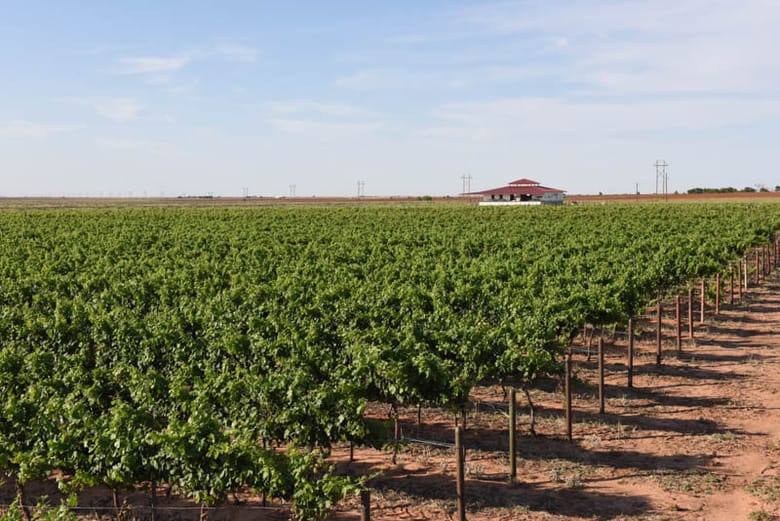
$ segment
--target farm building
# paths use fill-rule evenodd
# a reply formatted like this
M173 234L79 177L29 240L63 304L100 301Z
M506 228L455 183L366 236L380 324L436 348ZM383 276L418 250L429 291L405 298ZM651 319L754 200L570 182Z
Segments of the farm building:
M563 204L564 198L564 191L558 189L542 186L538 182L528 179L518 179L503 187L468 193L463 195L477 196L481 196L482 200L479 205L558 205Z

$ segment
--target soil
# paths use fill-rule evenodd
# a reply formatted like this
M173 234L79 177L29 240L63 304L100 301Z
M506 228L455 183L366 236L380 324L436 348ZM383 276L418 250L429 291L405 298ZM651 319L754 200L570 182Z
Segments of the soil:
M567 194L565 200L567 204L579 204L617 202L625 203L638 202L755 202L780 202L780 192L733 192L731 193L712 193L690 194L686 193L660 194L602 194L598 195L588 194Z
M566 438L561 381L544 381L530 392L537 411L536 436L529 433L529 417L524 395L519 391L517 483L508 484L508 402L500 385L479 386L474 392L465 430L467 519L475 521L572 520L661 521L665 520L760 521L780 519L780 338L775 333L780 325L780 275L775 274L730 305L728 294L718 316L709 305L704 325L695 320L694 340L687 337L687 321L683 321L682 351L676 350L674 317L665 315L662 365L657 365L652 316L638 325L633 389L627 387L626 340L623 332L606 331L606 414L598 414L596 355L589 360L583 347L574 355L574 422L572 443ZM350 464L348 446L335 447L331 458L343 474L372 477L372 520L456 520L455 451L447 446L453 442L454 415L446 410L423 408L419 427L416 408L400 409L402 437L440 442L441 447L409 441L400 446L396 464L391 463L391 449L356 448ZM273 511L260 508L260 498L242 497L242 506L225 505L208 513L211 520L275 520L288 518L287 509L276 504ZM158 519L199 519L198 506L178 498L165 499L160 490ZM79 502L91 516L112 516L110 491L94 489L80 494ZM330 519L342 521L360 519L358 498L340 504ZM60 497L51 483L30 483L27 488L31 504L43 493L55 504ZM149 495L140 491L125 496L137 517L148 518ZM389 407L375 403L368 412L378 419L387 419ZM8 482L0 490L0 499L7 505L15 491Z

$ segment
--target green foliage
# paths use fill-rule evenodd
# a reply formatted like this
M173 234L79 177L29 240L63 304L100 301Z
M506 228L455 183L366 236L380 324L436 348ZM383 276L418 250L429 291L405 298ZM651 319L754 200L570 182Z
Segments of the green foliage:
M31 521L77 521L77 515L70 509L77 506L77 498L75 494L71 494L66 498L60 501L60 504L54 507L49 504L48 500L45 496L39 499L31 513ZM18 497L13 504L6 510L0 514L0 521L23 521L23 517Z
M323 519L333 506L348 496L359 493L363 485L348 478L333 475L333 467L326 466L322 454L318 452L304 452L291 447L288 451L289 469L292 479L297 485L292 493L293 517L296 521L317 521Z

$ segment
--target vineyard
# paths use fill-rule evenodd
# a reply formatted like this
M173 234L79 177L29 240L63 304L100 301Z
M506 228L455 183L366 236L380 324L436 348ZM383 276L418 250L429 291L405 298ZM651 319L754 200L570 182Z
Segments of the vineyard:
M381 404L392 409L431 406L461 417L470 406L475 386L485 382L511 383L527 390L541 380L563 374L565 350L587 325L622 330L661 295L667 297L699 280L727 271L753 247L770 243L780 225L780 206L768 204L683 204L516 209L443 206L411 206L22 210L0 212L0 467L16 489L19 516L28 518L26 484L55 478L66 492L101 485L112 489L117 510L123 493L140 487L168 489L204 508L224 502L234 494L249 493L289 507L295 519L317 519L368 485L369 476L353 477L339 472L326 460L335 446L382 447L389 441L381 425L366 410Z

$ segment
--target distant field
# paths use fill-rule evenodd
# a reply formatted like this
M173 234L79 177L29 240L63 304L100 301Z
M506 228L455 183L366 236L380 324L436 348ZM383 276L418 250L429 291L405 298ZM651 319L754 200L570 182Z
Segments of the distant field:
M38 198L32 197L8 198L0 197L0 209L17 209L34 208L41 209L143 207L244 207L293 205L342 205L391 204L414 205L436 203L442 203L458 205L467 204L476 204L480 198L470 197L433 197L392 196L388 197L284 197L280 198L264 197L229 197L201 198L197 197L143 198ZM601 195L575 194L566 196L566 204L613 203L695 202L780 202L780 192L762 192L748 193L740 192L717 194L670 194L665 197L654 194L609 194Z
M642 194L638 195L630 194L581 195L566 195L566 203L613 202L654 202L658 201L681 202L752 202L756 201L767 202L780 202L780 192L756 192L752 193L738 192L736 193L694 194L669 194L665 197L657 194Z
M8 198L0 197L0 209L19 209L28 208L47 209L141 207L244 207L294 205L340 205L393 204L422 204L434 202L440 203L463 204L475 203L478 199L455 197L402 197L397 197L288 197L279 198L263 197L228 197L200 198L196 197L146 198L36 198L32 197Z

